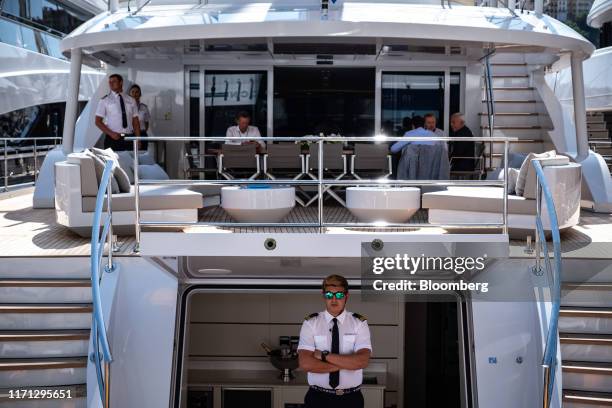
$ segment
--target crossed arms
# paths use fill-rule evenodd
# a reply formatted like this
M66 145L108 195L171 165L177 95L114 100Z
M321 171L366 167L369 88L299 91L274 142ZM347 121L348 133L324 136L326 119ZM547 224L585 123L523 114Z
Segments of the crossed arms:
M369 349L365 348L359 350L352 354L333 354L331 353L326 356L327 363L321 360L321 350L312 351L306 350L299 350L299 367L306 372L317 373L328 373L338 371L341 369L350 370L357 370L367 367L371 353Z

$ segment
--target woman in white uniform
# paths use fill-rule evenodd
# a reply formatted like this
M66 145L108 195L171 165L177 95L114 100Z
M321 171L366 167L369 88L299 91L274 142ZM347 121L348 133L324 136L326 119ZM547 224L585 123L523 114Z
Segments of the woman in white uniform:
M140 136L148 136L147 132L149 127L150 121L150 113L147 105L140 102L140 99L142 94L140 86L135 84L130 87L129 94L135 101L138 108L138 113L140 125ZM142 141L140 147L143 150L147 150L147 142Z

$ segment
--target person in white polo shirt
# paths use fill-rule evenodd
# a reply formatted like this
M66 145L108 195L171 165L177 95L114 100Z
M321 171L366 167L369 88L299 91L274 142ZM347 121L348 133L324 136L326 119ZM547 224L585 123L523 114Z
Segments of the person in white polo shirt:
M322 288L326 311L314 313L306 317L301 329L298 350L300 368L308 373L309 389L305 397L305 408L364 408L364 400L360 389L363 378L363 369L368 366L372 348L367 320L361 315L347 311L345 307L349 296L347 279L339 275L331 275L323 280Z
M105 134L104 145L105 148L110 148L115 151L132 149L132 142L125 141L123 137L130 136L140 136L140 126L138 114L138 108L133 98L123 92L123 78L118 74L113 74L109 76L109 84L110 92L100 100L96 112L95 125Z
M227 140L225 144L238 144L236 145L258 144L257 151L259 154L267 147L263 141L256 141L251 138L261 138L260 132L256 126L250 126L251 118L249 113L245 111L241 111L236 116L236 125L228 128L226 132L226 137L233 137L250 138L242 142L237 140Z

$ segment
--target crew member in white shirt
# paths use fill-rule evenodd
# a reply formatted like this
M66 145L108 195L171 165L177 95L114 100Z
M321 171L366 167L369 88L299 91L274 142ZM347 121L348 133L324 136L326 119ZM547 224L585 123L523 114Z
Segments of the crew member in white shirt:
M364 408L364 400L360 389L363 378L363 369L368 366L372 350L369 327L365 318L359 314L349 312L345 308L349 296L347 279L338 275L331 275L323 280L322 288L326 311L314 313L306 317L301 329L298 350L300 368L308 373L309 389L305 397L305 408Z
M125 141L123 137L130 136L140 136L140 125L137 105L133 98L123 92L123 78L118 74L113 74L109 76L109 87L111 92L102 98L99 103L96 112L95 125L105 134L104 147L113 149L115 151L132 149L132 142Z
M143 93L142 92L140 86L136 84L134 84L130 87L129 94L134 100L138 109L138 114L140 126L140 136L148 136L148 131L150 123L150 112L147 105L139 101ZM147 150L147 142L142 140L140 147L143 150Z
M233 137L250 138L242 142L237 140L226 140L226 144L246 145L251 144L258 144L257 151L259 153L267 147L262 140L257 141L252 138L261 138L258 128L254 126L250 126L251 118L250 114L245 111L241 111L236 116L236 125L228 128L226 132L226 137Z

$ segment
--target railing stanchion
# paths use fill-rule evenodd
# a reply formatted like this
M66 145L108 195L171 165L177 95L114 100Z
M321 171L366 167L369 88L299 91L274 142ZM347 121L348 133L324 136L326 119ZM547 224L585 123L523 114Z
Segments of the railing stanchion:
M5 192L8 191L8 166L7 147L7 141L5 138L4 143L4 188Z
M539 232L536 224L534 231L535 235L535 260L534 273L538 276L541 272L541 242ZM541 192L539 175L536 172L536 219L541 219Z
M108 235L107 234L108 252L106 272L110 272L114 270L113 257L113 251L114 247L113 242L112 212L112 183L109 182L107 188L107 216L109 220Z
M503 172L504 170L503 205L503 233L508 235L508 162L509 144L507 140L504 143L504 167Z
M318 220L320 232L323 232L323 183L322 185L324 175L323 168L324 165L323 160L323 140L318 140L318 158L319 162L318 171Z
M104 404L104 408L110 408L110 363L105 361L104 366L104 375L105 393Z
M34 169L34 179L36 182L37 178L37 172L38 174L37 167L37 143L36 139L34 139L33 144L33 151Z
M133 141L134 167L134 178L135 218L135 243L134 252L140 252L140 236L141 231L140 218L139 195L139 172L138 168L139 164L138 138Z

